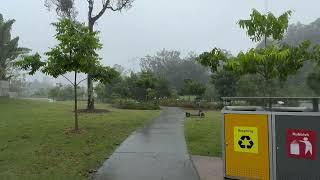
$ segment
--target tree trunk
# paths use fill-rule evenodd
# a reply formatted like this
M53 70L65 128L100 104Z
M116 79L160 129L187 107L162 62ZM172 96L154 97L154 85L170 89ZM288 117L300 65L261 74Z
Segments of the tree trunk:
M273 91L272 86L273 88L273 83L271 79L266 79L265 82L265 89L268 97L267 106L269 109L269 111L272 111L272 105L273 103L271 98L273 94L272 89Z
M88 97L87 106L87 110L94 110L95 106L94 108L94 97L93 82L91 77L90 74L88 74L87 79L87 89ZM93 32L93 28L94 24L93 20L90 16L88 20L88 22L89 20L88 25L90 32Z
M87 90L88 94L87 109L90 110L94 110L95 106L94 108L94 95L93 86L93 82L91 78L90 74L88 74L87 84L88 84Z
M78 123L78 115L77 100L77 72L75 72L74 81L74 105L75 121L75 131L78 131L79 130Z
M267 45L267 37L265 35L264 39L265 43L264 41L265 47L266 49Z

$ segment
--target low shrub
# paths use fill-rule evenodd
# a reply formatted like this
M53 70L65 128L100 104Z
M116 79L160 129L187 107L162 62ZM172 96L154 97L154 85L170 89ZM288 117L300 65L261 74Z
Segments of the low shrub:
M187 108L191 108L195 109L199 108L199 104L194 102L195 101L190 101L183 99L163 99L159 101L159 102L161 106L178 107ZM202 109L219 110L223 108L223 107L222 103L209 102L205 101L201 101L200 106L201 110Z
M125 100L120 100L118 101L113 103L113 107L115 107L120 109L124 109L141 110L159 110L160 108L159 104L155 102L141 102Z

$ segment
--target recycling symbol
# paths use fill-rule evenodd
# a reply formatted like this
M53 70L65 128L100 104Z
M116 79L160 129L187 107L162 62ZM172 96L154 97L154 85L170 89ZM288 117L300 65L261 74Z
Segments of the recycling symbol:
M243 149L248 148L246 149L251 149L253 147L254 143L251 139L250 136L242 136L238 142L239 146ZM249 144L250 145L245 145L244 141L245 142L248 142Z

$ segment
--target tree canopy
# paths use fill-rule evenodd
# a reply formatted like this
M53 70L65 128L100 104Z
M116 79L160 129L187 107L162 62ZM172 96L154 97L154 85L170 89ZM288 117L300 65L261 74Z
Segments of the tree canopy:
M318 46L312 46L309 41L304 41L297 46L293 46L283 43L279 43L284 37L288 26L289 18L292 11L288 11L277 17L271 13L263 14L254 9L250 15L250 19L242 20L238 22L240 28L246 29L248 35L253 42L264 42L264 46L259 46L259 48L253 48L245 52L241 52L237 55L233 57L231 56L228 57L221 49L215 48L210 52L205 52L198 57L198 61L202 64L211 68L211 72L218 74L219 70L218 68L223 63L222 70L231 72L235 75L244 75L251 74L256 75L263 81L264 87L262 90L264 95L271 95L273 86L275 86L274 81L276 79L282 82L286 81L289 76L297 73L303 66L305 61L312 59L319 59L318 55L319 50ZM267 44L267 40L271 42ZM237 78L232 79L236 80Z
M12 39L11 35L12 25L14 24L15 20L9 20L5 21L2 14L0 14L0 80L5 80L5 81L9 80L14 76L14 72L15 68L14 64L18 57L22 55L27 54L30 50L26 48L20 47L19 46L19 37L16 37Z
M261 14L258 10L254 9L253 9L249 19L240 20L238 23L240 27L247 30L247 34L250 38L251 40L255 42L259 42L262 40L266 42L267 38L271 38L274 40L282 40L285 33L288 27L289 18L293 12L289 11L288 11L284 13L278 17L275 16L270 12L266 14Z
M197 57L197 62L198 62L204 66L209 67L212 73L211 77L211 81L214 86L216 94L215 98L219 100L221 97L226 96L235 96L236 94L236 85L239 78L236 72L233 72L226 69L226 65L233 57L230 53L225 50L214 48L213 50L209 52L205 52L201 54Z
M287 80L288 76L296 73L303 66L303 62L312 58L315 58L314 54L317 50L317 47L311 47L311 42L305 41L297 46L292 46L284 44L277 45L275 44L271 44L267 46L267 38L273 38L270 40L281 41L288 27L288 21L292 11L288 11L276 18L271 12L265 15L260 14L257 10L253 10L250 20L239 20L239 26L247 30L247 33L251 40L255 42L260 41L262 37L264 37L265 47L263 48L251 49L247 52L240 52L237 57L230 61L228 65L231 70L240 72L242 74L255 74L261 76L267 84L273 79L278 79L282 81ZM268 87L271 85L265 85Z
M77 76L80 73L91 73L94 80L98 80L105 83L110 81L119 74L112 68L103 66L99 64L99 57L96 51L102 47L97 36L97 32L93 32L87 27L82 24L74 22L69 19L62 19L57 23L53 23L56 29L56 33L55 37L59 43L44 54L49 58L45 61L41 61L40 55L36 54L32 56L28 56L23 60L16 64L25 70L29 70L29 74L33 75L36 71L41 70L42 72L55 78L59 76L63 76L74 86L75 108L75 130L78 130L77 107L77 88L80 83L86 79L78 81ZM69 79L64 74L74 72L74 80Z
M301 24L299 21L298 23L289 25L287 33L284 37L282 41L284 43L286 43L294 46L297 45L306 40L310 41L313 45L317 45L320 44L320 18L319 18L309 24Z
M78 13L75 7L75 0L45 0L45 5L50 11L53 7L54 8L58 16L62 17L63 18L75 19Z
M205 84L194 81L191 79L185 79L184 82L184 86L183 91L184 95L195 95L199 98L201 98L204 94L206 90Z
M94 0L87 0L87 4L88 6L87 10L88 18L88 24L87 24L90 31L93 32L95 23L108 11L115 12L121 11L125 9L130 9L134 0L103 0L99 2L98 2ZM78 12L75 6L76 1L74 0L47 0L45 1L45 5L50 11L50 9L55 8L56 11L59 16L71 19L75 19ZM93 86L94 74L88 73L87 84L88 91L87 95L88 95L87 109L89 110L93 110L94 108L94 90ZM96 13L95 10L99 10Z
M316 95L320 95L320 71L318 66L317 68L315 68L313 72L309 74L309 76L307 78L307 84L312 90Z
M158 78L168 80L170 87L180 92L183 88L185 79L190 79L197 82L205 84L208 82L210 76L207 68L196 62L196 54L190 53L185 57L181 57L181 53L179 51L169 50L164 50L157 52L154 56L149 55L141 58L140 63L141 69L144 71L148 71L154 73Z

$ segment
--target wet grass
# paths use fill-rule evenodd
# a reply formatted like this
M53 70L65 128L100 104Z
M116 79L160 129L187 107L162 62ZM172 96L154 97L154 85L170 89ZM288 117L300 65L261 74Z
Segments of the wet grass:
M42 101L20 100L14 100L0 97L0 179L63 179L74 180L86 179L94 169L100 166L105 159L109 157L118 145L130 134L136 129L143 126L145 122L157 116L160 111L147 111L121 110L112 108L107 105L99 105L98 108L108 109L112 112L95 114L91 113L87 114L82 112L79 116L79 125L82 130L80 134L68 133L68 129L73 128L73 115L71 102L62 102L50 103Z
M187 143L189 153L193 155L211 156L220 157L222 152L221 151L221 128L222 116L220 112L214 111L205 112L207 116L203 119L194 117L188 118L185 123L185 135Z

